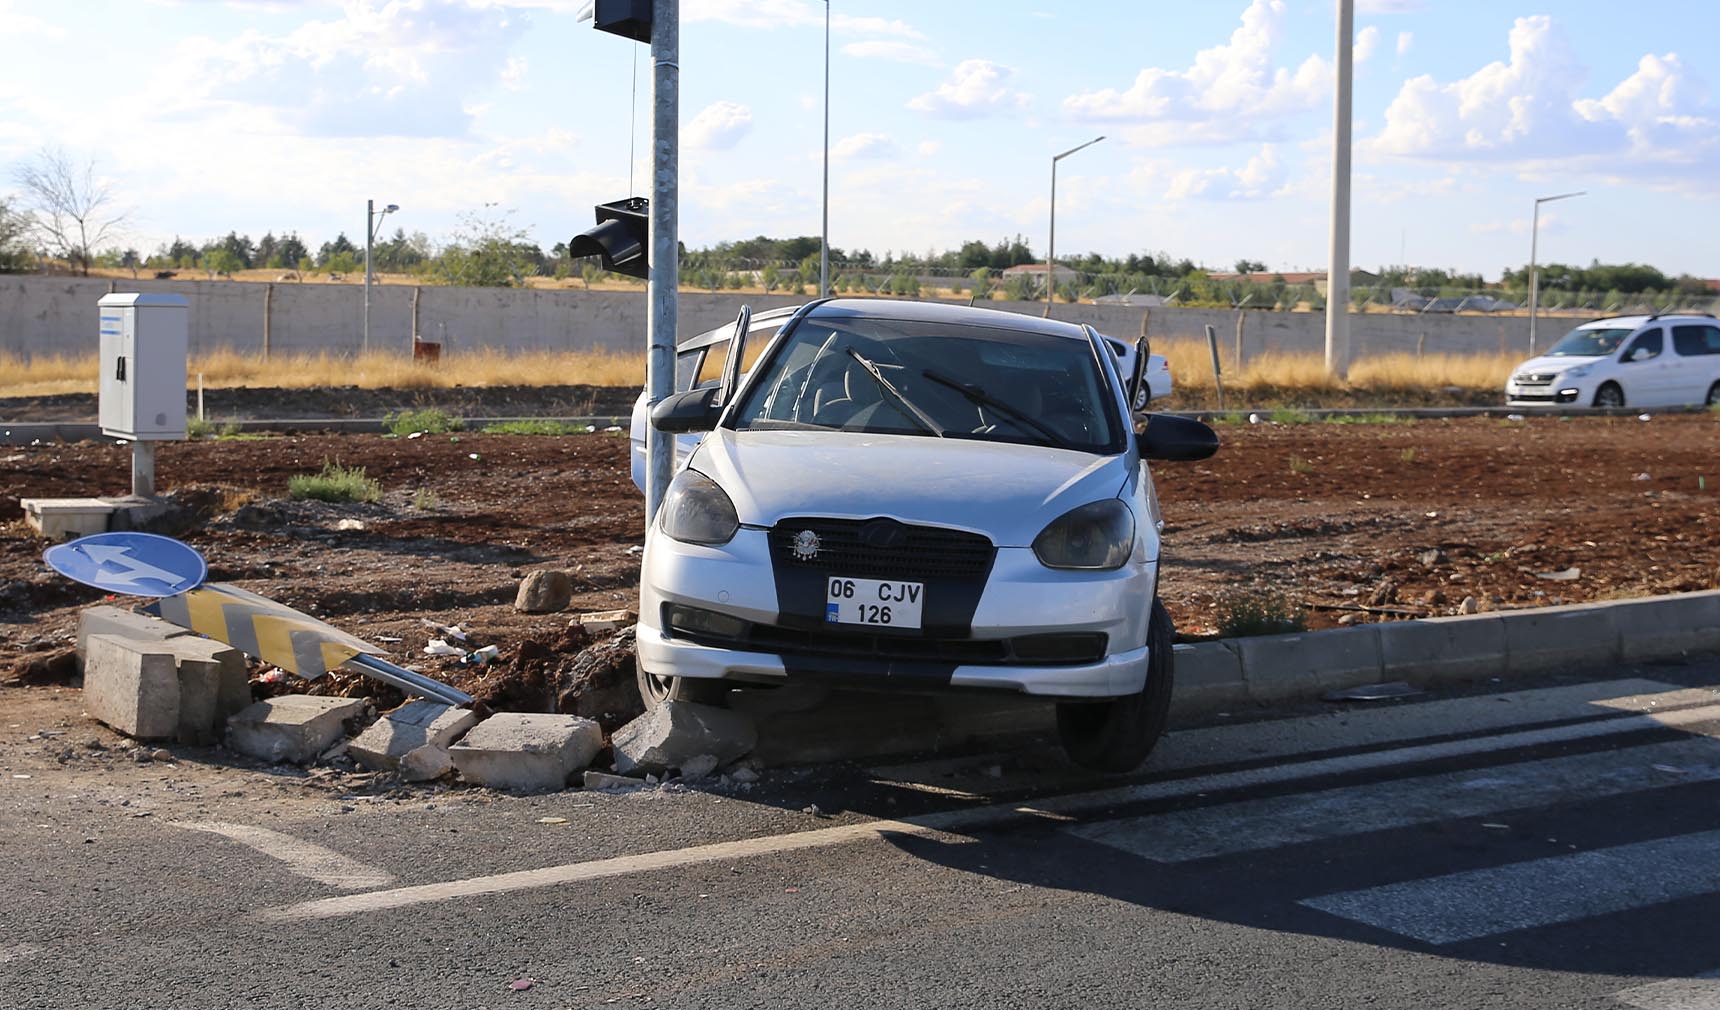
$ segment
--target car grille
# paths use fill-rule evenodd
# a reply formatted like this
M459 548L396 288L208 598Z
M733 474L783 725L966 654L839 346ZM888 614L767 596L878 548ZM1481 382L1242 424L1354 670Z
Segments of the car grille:
M1549 385L1556 377L1557 373L1520 373L1513 377L1519 385Z
M821 518L787 518L779 521L768 534L774 562L789 567L813 567L846 576L919 581L944 578L984 578L989 572L997 551L989 539L977 534L944 528L901 524L889 519L856 520ZM803 559L795 553L795 539L804 531L810 531L818 537L817 554ZM885 537L868 536L868 527L873 533L884 532Z

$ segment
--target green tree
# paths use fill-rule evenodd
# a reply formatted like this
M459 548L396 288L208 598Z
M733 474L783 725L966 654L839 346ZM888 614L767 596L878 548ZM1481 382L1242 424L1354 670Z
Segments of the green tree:
M1268 266L1262 261L1246 259L1238 259L1235 264L1235 272L1242 274L1247 274L1265 272Z
M235 272L243 268L243 263L232 250L223 245L209 250L203 257L203 266L212 275L230 276Z
M580 276L585 290L589 291L593 283L604 276L604 271L594 262L587 260L581 268Z
M773 264L766 264L762 272L762 284L767 293L774 292L781 282L780 270Z
M291 269L296 268L302 270L309 269L300 265L309 257L308 249L296 232L290 232L279 240L276 256L281 266Z
M989 300L991 296L991 273L989 268L985 266L979 266L971 272L969 276L973 283L973 295L976 300ZM979 245L983 247L983 243L970 243L970 245Z
M523 286L526 278L535 275L543 259L541 251L529 241L527 232L511 223L512 210L496 212L494 204L487 204L482 211L461 214L461 224L449 246L443 250L440 259L442 272L448 283L461 286L481 286L490 287Z
M358 250L342 231L333 242L326 242L320 247L316 259L317 265L326 269L334 269L329 266L331 258L344 254L356 257Z

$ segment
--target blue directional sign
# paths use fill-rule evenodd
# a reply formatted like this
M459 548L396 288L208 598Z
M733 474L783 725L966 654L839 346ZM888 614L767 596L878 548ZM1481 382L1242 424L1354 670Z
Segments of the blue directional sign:
M202 585L207 576L207 563L196 550L172 538L148 533L115 532L88 536L49 548L44 554L44 561L57 572L76 581L116 594L159 597L173 596Z

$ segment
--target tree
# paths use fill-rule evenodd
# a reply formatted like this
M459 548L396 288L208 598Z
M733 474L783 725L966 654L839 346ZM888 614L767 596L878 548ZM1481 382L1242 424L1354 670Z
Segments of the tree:
M980 266L973 270L970 275L973 285L973 295L976 300L989 300L991 296L991 288L990 271L988 267Z
M296 232L290 232L279 240L276 255L280 261L280 265L290 269L296 268L302 271L309 268L303 265L308 259L309 254L307 248Z
M319 267L328 267L331 259L336 256L346 254L356 257L358 250L342 231L333 242L325 242L319 249L316 260Z
M235 272L243 268L243 263L235 252L223 245L218 245L207 252L203 258L203 267L213 275L231 276Z
M32 232L50 250L87 276L94 248L117 236L121 230L127 214L116 207L110 185L96 178L93 162L86 162L80 169L63 150L45 148L16 171L15 178L32 210Z
M22 271L29 268L32 259L27 239L34 223L28 213L14 208L8 200L0 197L0 273Z
M1238 259L1235 264L1235 272L1242 274L1247 274L1263 272L1267 269L1267 265L1263 261L1244 259Z
M465 286L523 286L527 277L536 275L543 253L530 241L527 231L508 222L513 211L493 212L494 204L487 204L483 212L462 214L460 228L440 258L443 273L449 284Z
M128 248L120 255L120 266L131 271L133 279L136 280L141 262L140 256L136 249Z

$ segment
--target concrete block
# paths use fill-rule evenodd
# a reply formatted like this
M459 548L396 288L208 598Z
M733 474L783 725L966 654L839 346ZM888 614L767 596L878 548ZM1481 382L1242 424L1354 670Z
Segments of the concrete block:
M1619 653L1618 632L1613 604L1602 603L1506 612L1499 615L1504 626L1507 670L1512 674L1592 667L1617 662Z
M474 712L427 700L410 702L383 716L351 742L348 753L366 767L379 770L397 766L408 753L425 746L445 750L478 722Z
M1613 604L1622 662L1636 662L1677 657L1689 651L1720 650L1720 589L1639 600L1620 601Z
M519 713L499 713L480 723L448 751L462 779L494 788L528 791L560 790L566 786L569 775L588 766L604 742L602 730L596 722L573 715Z
M81 661L85 654L87 640L94 635L114 635L139 641L162 641L191 634L188 630L155 617L110 605L100 605L86 608L80 612L77 639L77 650Z
M429 781L440 778L452 770L451 758L447 750L438 746L425 745L412 749L402 756L398 763L398 769L402 780L410 782Z
M702 755L714 755L722 765L748 754L758 741L753 719L743 713L689 702L669 700L615 731L611 738L617 771L623 774L663 773Z
M183 664L187 659L214 663L218 669L217 695L212 725L217 726L252 703L249 681L248 661L242 652L224 643L194 635L171 638L174 650Z
M177 664L178 696L178 725L176 737L182 743L202 746L214 743L217 737L217 714L222 670L220 662L181 655L178 651L180 639L157 646L172 651Z
M57 541L106 532L114 509L112 505L95 498L60 498L56 499L21 499L20 503L29 526L40 536Z
M1507 669L1504 621L1496 613L1469 616L1434 618L1377 625L1381 646L1383 681L1399 680L1419 685L1503 675Z
M1245 637L1229 640L1238 652L1247 693L1251 700L1263 704L1309 700L1325 692L1380 681L1382 666L1378 624L1283 635Z
M1171 706L1171 720L1189 718L1248 704L1250 700L1242 673L1240 656L1231 641L1175 644L1173 655L1173 694Z
M583 774L582 780L583 788L591 790L627 790L645 786L643 779L618 775L588 768Z
M362 715L366 705L362 700L301 695L284 695L252 704L229 719L227 726L227 745L234 750L271 763L287 762L305 764L312 761L342 736L345 721Z
M84 701L87 714L116 730L139 739L165 739L177 736L180 726L180 691L177 656L165 643L130 639L114 635L98 634L87 638L84 680Z

